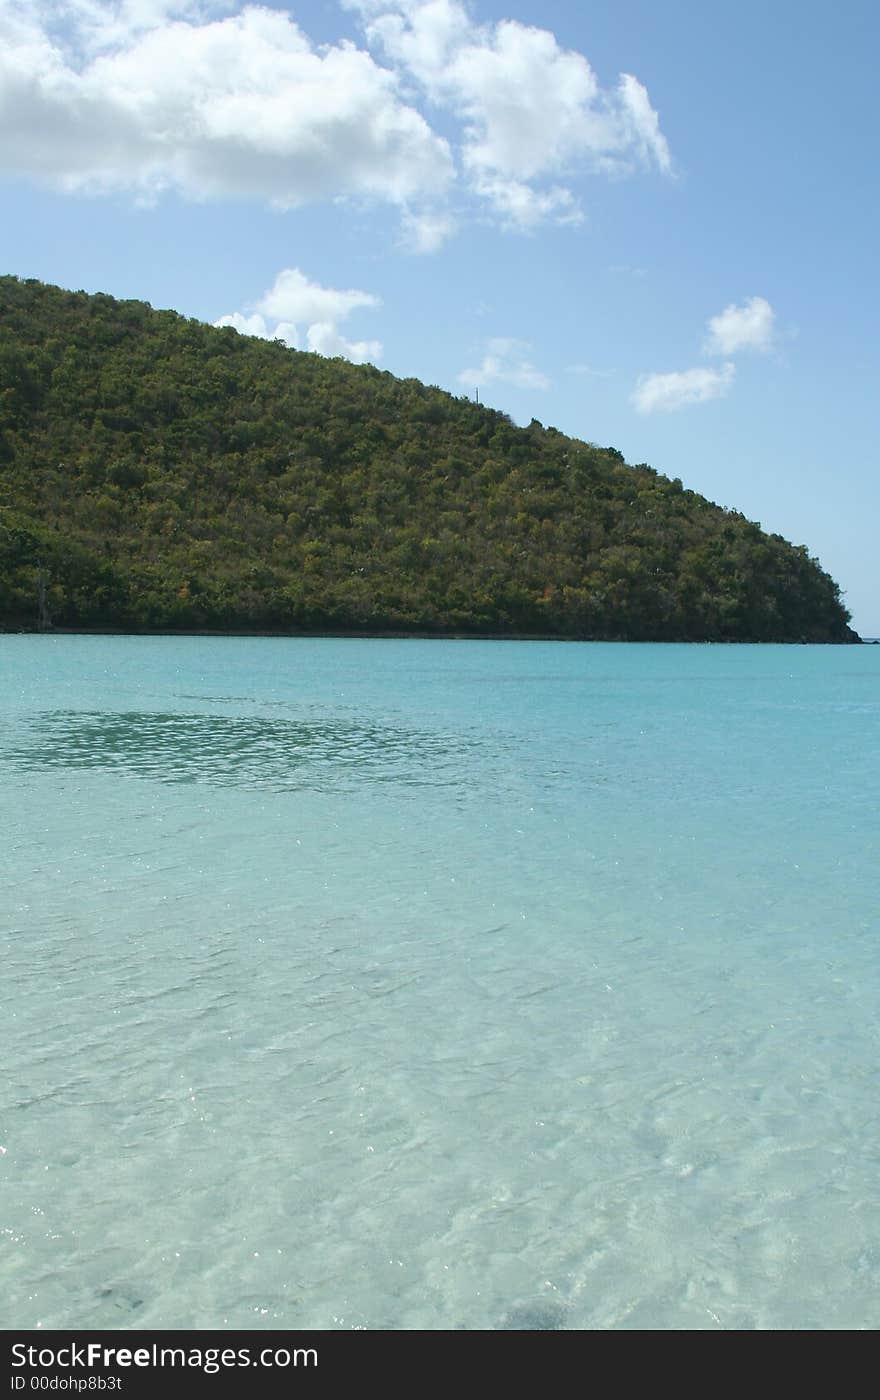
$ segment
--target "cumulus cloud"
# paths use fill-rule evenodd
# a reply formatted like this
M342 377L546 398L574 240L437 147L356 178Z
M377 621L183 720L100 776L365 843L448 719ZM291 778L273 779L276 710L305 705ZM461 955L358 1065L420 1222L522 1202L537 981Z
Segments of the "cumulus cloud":
M307 344L310 351L330 357L341 356L359 364L364 363L373 363L380 359L382 354L382 343L377 340L350 341L343 337L332 323L320 322L307 327Z
M366 47L346 41L315 45L285 9L228 0L16 0L0 0L0 171L37 178L65 189L96 193L123 190L148 203L170 190L194 199L252 197L286 209L347 196L388 201L402 212L406 247L424 252L439 248L456 226L446 207L455 184L506 226L526 230L544 222L577 223L581 216L570 180L586 173L619 173L649 167L669 172L670 154L646 90L632 74L604 89L583 54L562 47L552 32L508 19L477 25L459 0L346 0L362 21ZM448 138L430 125L431 114L442 114Z
M531 184L572 170L624 173L638 166L655 166L668 174L672 159L645 87L632 75L622 74L616 89L602 89L585 55L563 48L551 32L508 19L485 25L474 24L460 0L347 0L348 7L361 12L368 44L417 82L433 104L463 119L461 159L473 190L497 208L505 220L529 228L540 219L572 222L573 193L559 184L545 192L531 188Z
M36 0L24 14L15 0L0 0L0 129L3 133L2 166L8 173L28 173L72 190L128 189L147 199L171 188L192 197L256 197L287 208L342 195L371 196L403 206L446 187L455 174L449 146L400 95L397 76L351 43L315 47L288 14L258 5L215 19L185 1L130 0L126 3Z
M654 373L641 376L632 395L632 401L638 412L644 414L660 411L670 412L725 396L733 383L735 372L735 364L728 362L719 370L701 368L665 373Z
M185 18L203 19L214 13L226 13L233 7L224 0L30 0L31 9L45 16L51 28L59 28L63 22L67 27L68 40L83 54L93 53L112 48L169 20Z
M705 345L706 352L713 355L726 356L745 350L767 353L772 348L775 318L775 311L763 297L753 296L740 306L731 303L720 313L709 320L707 337Z
M240 312L233 312L215 320L213 324L217 327L232 327L242 334L263 338L274 338L285 339L293 348L297 348L296 331L293 326L291 337L271 335L264 317L257 313L246 315Z
M311 281L297 268L281 270L270 289L246 312L236 311L221 317L214 322L217 327L232 326L241 333L267 339L281 339L292 348L303 348L327 356L342 356L356 363L375 362L381 358L383 345L377 340L349 341L340 332L337 325L358 308L376 308L382 303L375 295L363 291L327 288Z
M735 364L728 359L719 370L701 368L658 374L642 375L630 399L638 412L672 411L725 396L732 385L735 375ZM766 353L772 348L776 313L766 299L754 295L741 306L732 303L708 322L708 333L703 348L706 354L727 357L742 350Z
M345 319L351 312L360 307L377 307L381 302L375 295L359 290L340 290L324 287L311 281L297 268L282 270L271 287L256 304L257 310L275 319L299 322L334 322Z
M487 351L480 366L465 369L456 377L462 385L478 387L493 381L509 383L521 388L535 390L548 390L551 386L551 380L528 360L526 353L530 348L529 344L513 338L495 337L488 342Z

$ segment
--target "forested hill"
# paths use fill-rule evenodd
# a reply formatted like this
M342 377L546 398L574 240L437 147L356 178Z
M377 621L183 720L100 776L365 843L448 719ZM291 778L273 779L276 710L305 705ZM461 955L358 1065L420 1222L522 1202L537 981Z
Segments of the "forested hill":
M647 640L855 641L836 584L807 553L644 466L626 466L618 452L582 443L535 422L521 430L502 413L375 369L295 351L151 307L5 277L0 290L0 626L452 633Z

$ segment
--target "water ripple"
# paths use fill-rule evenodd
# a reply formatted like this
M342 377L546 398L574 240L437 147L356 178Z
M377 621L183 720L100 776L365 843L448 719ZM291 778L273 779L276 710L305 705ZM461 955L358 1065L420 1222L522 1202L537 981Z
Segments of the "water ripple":
M372 722L222 717L190 713L136 711L109 713L59 710L45 713L30 722L30 739L6 751L4 758L21 771L97 769L169 783L197 783L281 791L308 788L338 790L360 782L442 787L468 784L473 760L479 753L484 776L488 745L482 737Z

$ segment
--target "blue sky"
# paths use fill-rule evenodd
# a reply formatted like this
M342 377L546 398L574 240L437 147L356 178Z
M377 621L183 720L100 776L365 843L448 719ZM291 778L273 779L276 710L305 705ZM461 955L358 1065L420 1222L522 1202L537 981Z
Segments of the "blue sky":
M534 418L656 468L810 549L839 581L862 635L880 635L878 584L878 208L876 78L880 10L864 1L707 4L702 0L510 0L356 0L246 6L189 0L0 0L0 269L70 287L140 299L331 354L342 353L492 404L524 423Z

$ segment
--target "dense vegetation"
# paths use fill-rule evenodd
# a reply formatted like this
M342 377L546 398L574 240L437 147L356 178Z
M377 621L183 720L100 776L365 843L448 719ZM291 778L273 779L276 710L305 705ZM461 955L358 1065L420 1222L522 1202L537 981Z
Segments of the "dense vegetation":
M411 380L241 336L132 301L75 293L9 277L0 279L0 626L88 627L518 634L617 639L854 640L836 584L807 553L643 466L627 466L618 452L578 442L536 422L521 430L505 415Z

